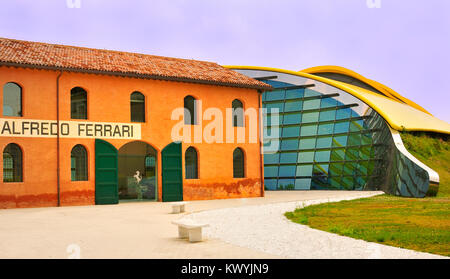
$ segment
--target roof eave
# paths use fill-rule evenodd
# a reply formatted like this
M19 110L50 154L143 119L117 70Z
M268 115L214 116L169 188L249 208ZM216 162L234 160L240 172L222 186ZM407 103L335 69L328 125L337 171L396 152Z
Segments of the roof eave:
M0 66L16 67L36 69L59 71L64 71L81 73L94 74L114 76L139 78L146 79L169 81L173 81L199 84L221 86L259 90L268 91L272 90L272 86L262 86L246 84L240 84L224 82L208 80L193 79L180 77L175 77L159 75L150 75L127 72L101 71L102 70L85 69L65 67L61 67L53 66L32 64L20 63L12 62L0 61Z

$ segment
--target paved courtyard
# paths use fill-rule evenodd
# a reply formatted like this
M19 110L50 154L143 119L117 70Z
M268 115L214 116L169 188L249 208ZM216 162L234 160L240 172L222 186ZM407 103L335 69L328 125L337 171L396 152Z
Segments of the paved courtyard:
M276 206L278 210L273 217L268 215L278 227L280 221L287 222L280 213L287 209L293 210L301 202L321 201L349 199L380 194L378 192L316 191L302 191L288 192L266 192L266 197L260 198L196 201L189 202L186 214L170 214L171 208L168 203L148 202L124 203L118 205L20 209L0 210L0 258L67 258L79 254L81 258L256 258L296 258L295 254L267 248L268 243L255 242L256 244L246 245L232 239L249 228L249 223L253 226L255 222L248 218L255 219L255 211L248 208L261 209L261 215L268 214L267 209ZM208 240L198 243L191 243L177 238L177 227L170 222L180 218L207 218L210 222L212 228L205 230ZM284 233L271 226L254 227L255 236L267 234L267 229L274 230L271 235L278 236ZM306 233L313 230L297 224L288 224L299 229L298 237L314 242ZM223 234L224 228L233 227L233 232L228 238ZM221 214L233 214L224 219L217 219ZM343 254L333 254L330 249L330 257L334 255L338 257ZM269 246L277 247L277 243L273 242ZM272 237L270 241L275 241L278 237ZM418 257L427 257L420 253ZM315 247L313 242L311 247Z

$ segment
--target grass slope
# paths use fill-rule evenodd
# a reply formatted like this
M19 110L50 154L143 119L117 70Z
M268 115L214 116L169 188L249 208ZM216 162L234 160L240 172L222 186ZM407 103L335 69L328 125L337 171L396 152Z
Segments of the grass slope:
M440 186L436 197L429 197L421 199L406 198L384 195L371 198L310 206L302 209L297 209L293 212L286 212L286 217L293 221L318 229L346 236L403 248L443 255L450 257L450 141L422 134L402 133L402 138L407 149L421 161L439 173L440 177Z

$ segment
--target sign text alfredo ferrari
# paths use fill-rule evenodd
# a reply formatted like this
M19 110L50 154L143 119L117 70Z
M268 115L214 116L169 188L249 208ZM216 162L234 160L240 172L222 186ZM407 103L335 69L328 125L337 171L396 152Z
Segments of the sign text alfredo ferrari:
M83 121L60 121L59 125L60 129L60 137L71 138L95 138L118 139L141 139L141 124L119 123L91 122ZM36 137L53 138L57 136L58 126L57 122L54 120L41 120L19 119L6 119L2 118L0 121L0 137Z

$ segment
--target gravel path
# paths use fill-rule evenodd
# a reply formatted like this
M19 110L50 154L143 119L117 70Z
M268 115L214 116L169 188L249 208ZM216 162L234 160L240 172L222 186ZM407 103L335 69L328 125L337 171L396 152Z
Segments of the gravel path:
M298 207L321 203L355 199L377 195L377 194L361 192L360 196L348 198L340 198L281 203L239 207L205 211L190 214L182 217L211 224L209 228L204 228L204 233L207 238L218 239L228 243L287 258L349 258L353 259L387 258L393 259L408 258L446 258L435 255L368 242L338 235L314 229L289 221L283 214Z

